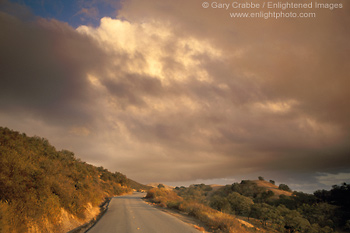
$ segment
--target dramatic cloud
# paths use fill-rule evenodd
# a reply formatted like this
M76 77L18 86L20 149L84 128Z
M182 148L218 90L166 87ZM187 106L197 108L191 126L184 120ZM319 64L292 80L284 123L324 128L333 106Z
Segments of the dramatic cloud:
M165 182L226 179L252 177L260 174L282 182L291 182L294 187L310 191L341 179L350 179L350 131L348 102L350 98L349 85L350 61L349 46L350 32L346 27L350 24L349 5L344 2L344 9L331 10L318 10L316 19L231 19L225 10L201 8L202 1L139 1L129 0L124 2L117 18L102 17L99 27L81 26L75 29L59 21L38 18L30 21L2 12L0 26L3 33L0 37L1 66L0 105L0 121L2 125L44 136L62 148L72 149L82 159L123 173L141 182L160 181ZM82 7L80 13L88 15L94 12ZM320 185L309 185L316 182Z

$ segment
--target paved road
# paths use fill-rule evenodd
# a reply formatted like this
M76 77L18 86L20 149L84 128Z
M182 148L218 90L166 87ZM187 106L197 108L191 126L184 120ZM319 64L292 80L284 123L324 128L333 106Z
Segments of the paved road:
M200 231L176 218L161 211L147 204L141 199L146 194L139 193L133 194L135 195L122 196L114 198L110 202L108 210L96 225L87 232L89 233L199 233Z

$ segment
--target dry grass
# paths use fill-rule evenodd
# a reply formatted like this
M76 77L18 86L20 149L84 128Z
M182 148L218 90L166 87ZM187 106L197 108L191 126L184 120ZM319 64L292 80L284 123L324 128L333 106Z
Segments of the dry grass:
M275 185L267 181L261 180L253 180L253 182L257 184L259 188L260 187L267 189L265 190L270 190L276 195L272 198L279 198L280 195L292 196L292 192L290 192L278 189L278 186Z
M146 198L152 199L156 203L160 204L162 207L173 208L177 209L188 214L189 215L194 217L199 220L211 229L217 232L231 233L238 232L244 233L249 232L234 216L227 214L221 212L213 209L205 205L192 201L186 201L180 197L174 192L170 190L163 189L157 189L155 188L148 191Z

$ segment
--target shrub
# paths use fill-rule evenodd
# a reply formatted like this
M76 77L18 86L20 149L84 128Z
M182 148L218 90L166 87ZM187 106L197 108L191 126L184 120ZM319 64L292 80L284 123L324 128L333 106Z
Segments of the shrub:
M148 190L145 198L149 199L153 199L155 196L155 189L150 189L152 190Z
M146 198L152 199L153 202L158 203L163 207L178 208L183 200L183 198L179 197L174 191L168 190L164 188L154 188L148 191L147 190Z

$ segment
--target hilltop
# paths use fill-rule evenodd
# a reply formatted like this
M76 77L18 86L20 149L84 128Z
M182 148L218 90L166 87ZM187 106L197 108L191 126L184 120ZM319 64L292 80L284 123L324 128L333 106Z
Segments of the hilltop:
M167 189L171 190L175 188L172 186L167 185L160 183L150 183L146 185L154 188L160 187L158 186L160 185L166 189Z
M36 136L30 137L23 133L16 132L0 126L0 232L14 233L19 232L66 232L94 218L99 212L99 205L109 197L131 192L133 189L148 188L130 179L118 172L111 172L102 167L97 167L86 163L77 158L74 153L66 150L57 151L55 147L51 145L47 139Z
M282 190L276 185L270 182L263 180L252 180L253 183L257 184L257 186L262 188L266 190L264 191L272 191L274 194L274 198L279 198L280 195L291 196L293 195L292 191L288 191Z

